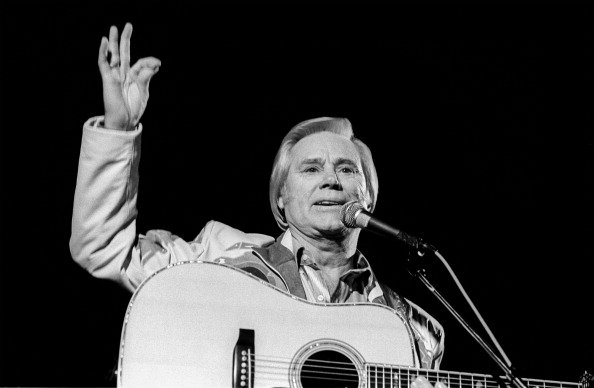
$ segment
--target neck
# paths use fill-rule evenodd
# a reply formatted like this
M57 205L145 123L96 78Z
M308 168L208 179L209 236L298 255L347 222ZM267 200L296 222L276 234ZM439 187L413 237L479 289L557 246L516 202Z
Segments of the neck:
M293 240L293 253L296 253L299 248L303 247L308 253L311 259L323 270L338 271L340 272L345 271L353 267L352 257L355 255L360 230L353 230L349 233L338 238L325 238L313 237L306 235L298 230L289 226Z

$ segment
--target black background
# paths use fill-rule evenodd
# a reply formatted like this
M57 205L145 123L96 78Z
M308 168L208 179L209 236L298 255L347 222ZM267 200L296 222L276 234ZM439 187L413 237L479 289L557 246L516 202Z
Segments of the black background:
M0 385L115 386L112 370L115 366L123 316L130 294L113 283L92 278L69 258L68 239L82 124L89 117L102 114L101 82L96 64L99 41L113 23L121 29L126 21L133 22L132 61L149 54L160 58L163 66L151 83L151 99L142 120L144 125L138 224L140 233L157 228L170 230L189 241L210 218L247 231L279 235L268 205L268 181L273 158L284 134L297 122L319 116L349 117L357 135L372 149L380 180L377 216L413 234L422 235L445 255L520 373L528 377L575 381L586 368L594 372L591 273L593 224L592 117L594 13L590 7L529 4L485 7L432 5L400 6L349 4L189 6L171 2L123 4L97 2L90 6L62 3L2 5L1 87L2 93L2 190L0 349ZM381 279L428 310L446 327L446 351L442 369L491 373L493 364L429 293L402 273L401 248L374 236L362 235L360 246ZM478 327L442 268L431 268L431 277L474 326Z

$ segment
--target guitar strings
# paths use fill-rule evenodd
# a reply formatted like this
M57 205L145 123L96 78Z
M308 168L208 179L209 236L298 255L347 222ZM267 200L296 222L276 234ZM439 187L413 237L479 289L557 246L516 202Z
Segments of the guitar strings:
M351 363L335 362L331 362L338 364L346 364L351 365L351 368L344 368L328 366L313 366L304 365L300 370L300 377L332 380L358 382L360 376L358 372L363 372L363 369L355 368ZM264 365L258 364L254 365L256 375L260 376L261 374L268 375L286 376L287 367L273 366L276 364L290 364L289 362L277 361L265 361L274 365ZM366 376L369 381L380 381L384 383L387 381L395 382L399 382L399 379L394 377L395 374L386 370L374 371L371 369L367 369L367 374ZM332 372L323 369L333 368L333 370L347 370L352 373ZM282 370L282 372L267 371L270 369L277 370ZM409 385L408 383L403 384L400 378L400 385ZM323 363L323 360L315 360ZM331 375L333 377L321 377ZM412 384L412 377L410 380Z
M331 363L347 364L352 366L349 368L345 368L329 366L315 366L305 365L300 369L302 377L305 373L341 376L348 377L356 377L356 379L351 381L358 381L359 373L364 371L363 369L357 368L352 364L340 362L333 362ZM394 381L403 380L394 377L393 369L387 372L387 368L377 371L375 367L368 368L366 369L368 378L377 380L378 376L384 381L389 380ZM264 365L260 364L253 367L257 366L256 373L262 373L275 374L272 372L262 372L262 369L274 369L286 371L286 367ZM355 373L331 372L327 370L321 370L324 369L330 369L335 370L347 370ZM290 364L290 362L276 361L264 361L269 363L273 362L277 364ZM411 384L416 375L412 376L408 375ZM323 363L325 360L315 360ZM287 372L281 372L280 374L285 375Z
M417 372L421 375L435 375L436 378L440 375L446 375L449 373L445 371L437 371L404 366L377 365L371 364L370 365L365 366L371 370L380 368L396 370L401 374L411 374L411 372ZM314 359L308 359L308 364L313 362L320 365L307 365L310 366L324 368L332 368L350 370L356 369L354 364L350 362L345 362ZM257 361L264 362L269 362L279 364L293 364L293 358L286 358L275 356L267 356L255 355L252 363ZM341 365L345 367L335 367L331 365ZM329 364L329 366L323 365L325 364ZM488 377L486 374L484 377Z
M439 377L448 378L454 381L486 381L497 385L497 381L490 375L480 374L476 374L465 372L456 372L441 370L432 370L407 366L380 364L368 364L369 369L390 369L398 371L401 374L410 374L416 372L422 375L433 377ZM549 380L528 379L524 377L524 380L535 385L534 383L541 383L539 385L552 387L550 388L567 386L572 387L581 387L582 383L568 382L561 382ZM289 364L293 363L293 358L274 356L264 356L259 354L255 356L255 361L270 362L274 362L282 364ZM315 359L309 359L308 363L326 364L343 365L352 367L347 369L353 369L354 364L351 362L346 362ZM323 367L321 364L319 367Z
M300 377L311 378L315 378L319 380L327 380L351 382L358 382L360 377L358 373L342 373L323 371L303 367L301 371ZM379 383L383 385L389 382L392 387L395 384L406 387L413 383L411 378L410 381L404 381L400 378L395 378L393 373L388 373L384 370L374 373L373 369L368 371L366 378L369 382ZM259 365L255 372L258 380L280 380L285 381L287 374L285 367L280 367ZM282 370L282 372L263 371L262 369L269 369ZM467 379L460 379L457 385L461 386L459 382L472 381ZM353 372L363 370L350 368ZM498 387L494 382L491 386ZM277 379L271 376L279 376ZM278 364L285 362L276 362ZM328 375L334 375L329 378Z
M427 377L431 381L442 381L450 386L460 386L481 387L485 388L498 387L498 383L490 375L483 375L460 372L438 371L403 366L373 365L368 365L364 368L357 368L353 363L327 360L309 359L309 365L305 365L301 368L301 372L320 374L330 374L338 376L355 377L359 376L358 372L366 372L368 377L373 380L378 377L384 380L388 378L407 384L412 383L412 380L418 376L413 373L418 372L418 375ZM252 360L252 364L257 374L263 373L274 374L273 372L265 372L261 369L279 369L286 370L288 367L265 365L265 363L280 365L291 365L293 359L275 356L266 356L256 355ZM564 383L545 380L525 379L530 386L540 388L562 388L565 386L569 387L582 388L582 383ZM347 370L357 373L350 373L330 372L326 369L337 370ZM349 366L348 368L335 365ZM283 376L287 373L279 373ZM402 378L407 376L407 380ZM453 378L451 374L455 375Z
M359 374L352 374L320 372L302 369L300 376L301 377L332 380L339 381L359 382ZM413 381L404 381L388 373L368 373L366 377L367 381L382 384L390 383L390 387L396 384L400 387L410 387ZM275 368L284 370L280 373L256 371L255 373L259 380L279 380L285 382L287 377L286 368ZM460 386L479 387L481 382L482 381L471 381L466 379L466 381L459 382L450 382L444 381L445 384L451 387ZM498 387L498 385L494 382L488 382L486 387ZM331 374L336 375L333 377L322 377ZM568 383L570 384L582 386L582 384L574 383ZM277 378L273 378L269 376L281 376ZM335 376L346 377L346 378L341 379ZM322 374L323 376L315 375L317 374ZM531 387L539 387L537 386L531 385ZM353 377L353 379L349 379L348 377Z
M325 371L319 371L307 369L301 369L300 377L339 381L343 381L358 382L360 376L356 373L344 374L346 373L336 373ZM366 377L367 381L379 382L379 383L384 384L390 381L390 385L399 384L397 385L406 387L411 385L413 381L405 382L403 383L402 379L396 378L392 373L368 373ZM271 367L274 369L282 369L284 372L271 372L255 371L256 375L260 380L263 376L282 376L283 382L287 376L286 368L279 368ZM463 384L466 386L475 387L480 386L477 384ZM496 387L498 386L494 383L489 386ZM333 375L333 377L323 377L323 376Z
M402 379L394 376L394 374L380 372L376 373L369 371L366 377L368 382L375 382L383 385L389 382L391 386L398 385L398 387L410 387L412 380L408 381ZM318 372L314 370L301 369L301 377L342 381L359 382L359 374L329 373L336 376L333 377L324 377L315 374L322 374L325 376L329 374L328 372ZM287 375L286 368L276 367L268 367L266 368L280 369L284 372L263 372L261 367L255 373L259 380L263 380L286 381ZM460 379L460 381L450 381L449 387L462 386L478 387L483 382L470 379ZM558 387L563 387L563 384L582 387L582 383L561 383L557 382ZM499 387L495 382L488 381L485 387ZM539 387L535 385L529 385L532 387ZM342 380L338 377L344 377ZM444 383L449 384L445 380ZM310 373L306 375L305 372Z

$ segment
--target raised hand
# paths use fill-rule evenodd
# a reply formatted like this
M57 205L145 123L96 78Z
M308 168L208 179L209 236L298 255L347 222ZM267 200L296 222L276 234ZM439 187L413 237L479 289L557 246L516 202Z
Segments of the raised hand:
M132 130L138 123L146 107L149 96L149 83L151 78L158 70L161 64L157 58L148 57L138 60L130 69L130 40L132 32L132 25L127 23L122 32L121 41L118 47L118 29L114 26L110 26L109 41L106 37L102 38L99 51L98 64L102 78L105 113L105 127L109 129L126 130ZM108 61L108 53L112 55Z

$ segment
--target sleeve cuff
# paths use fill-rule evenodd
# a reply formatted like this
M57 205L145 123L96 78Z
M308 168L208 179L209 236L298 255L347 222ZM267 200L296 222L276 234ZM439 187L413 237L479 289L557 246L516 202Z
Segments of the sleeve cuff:
M140 123L137 124L134 130L130 131L126 131L110 129L103 127L104 120L104 116L96 116L87 120L84 125L85 130L89 130L101 132L106 134L124 136L135 136L139 135L142 131L142 124Z

